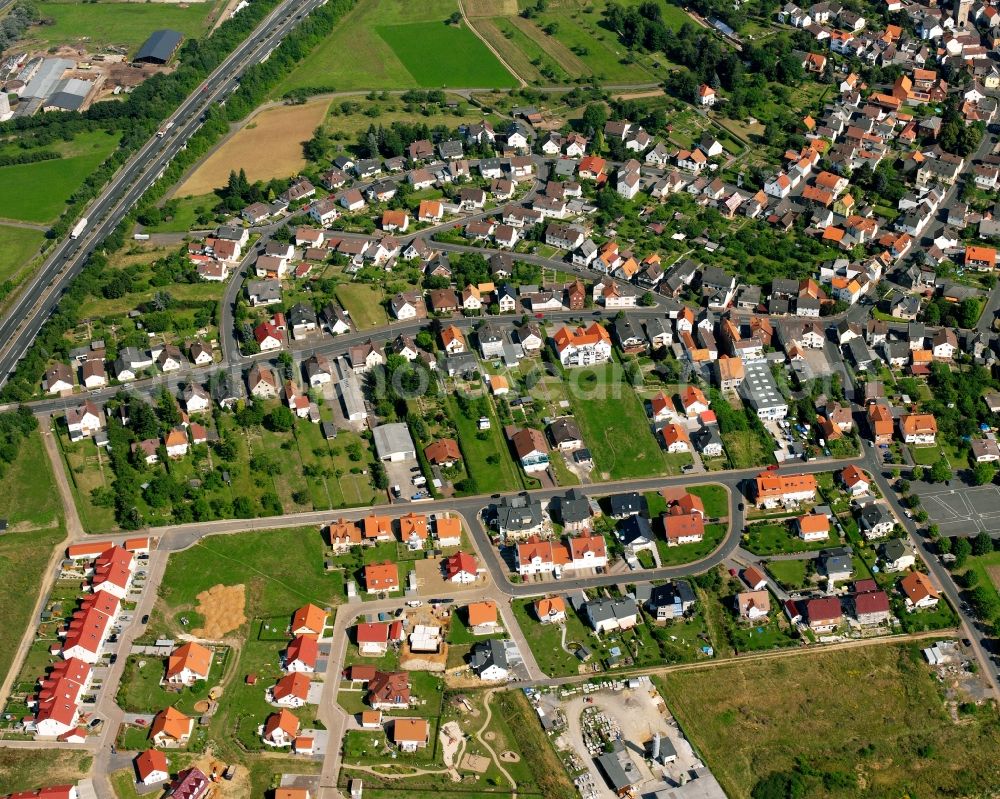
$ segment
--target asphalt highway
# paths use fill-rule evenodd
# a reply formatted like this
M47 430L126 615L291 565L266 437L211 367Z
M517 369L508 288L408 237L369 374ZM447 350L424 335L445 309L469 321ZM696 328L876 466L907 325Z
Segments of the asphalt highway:
M70 280L81 271L88 257L106 236L116 228L201 125L203 112L215 104L224 104L226 97L238 88L240 75L250 65L264 60L303 16L321 5L325 0L287 0L273 11L243 43L233 51L196 91L192 93L159 129L166 130L165 136L153 135L127 162L82 215L88 219L88 227L77 240L67 237L52 252L0 322L0 387L5 383L45 322L57 306Z

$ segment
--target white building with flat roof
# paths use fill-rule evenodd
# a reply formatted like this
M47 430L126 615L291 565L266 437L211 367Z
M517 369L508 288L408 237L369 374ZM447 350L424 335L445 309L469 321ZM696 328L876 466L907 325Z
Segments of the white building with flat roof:
M761 420L773 420L786 418L788 411L787 401L779 389L772 373L770 364L765 361L744 363L745 379L738 389L739 394L753 409Z

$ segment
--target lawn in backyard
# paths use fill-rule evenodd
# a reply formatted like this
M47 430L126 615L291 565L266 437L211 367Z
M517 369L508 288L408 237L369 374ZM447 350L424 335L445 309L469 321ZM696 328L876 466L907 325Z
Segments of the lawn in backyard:
M686 487L688 492L702 499L706 516L710 518L724 518L729 516L729 494L726 488L719 484L705 484Z
M806 587L807 559L790 559L788 560L772 560L767 563L766 569L778 582L782 587L788 590Z
M806 541L793 531L793 519L761 522L749 525L749 534L743 546L751 552L758 555L768 555L812 551L841 544L835 527L831 525L830 535L825 539L818 541Z
M995 753L1000 743L1000 718L992 702L979 706L956 722L942 700L941 687L920 653L929 641L905 645L872 646L837 652L817 652L791 659L756 660L664 675L655 679L668 706L729 797L747 799L758 781L774 772L793 773L797 761L809 765L799 773L806 787L796 795L823 797L975 796L991 794L997 785Z
M43 0L36 4L40 16L53 23L31 28L25 39L53 46L79 44L94 53L111 45L126 47L131 51L137 50L153 31L164 28L179 31L187 38L199 37L215 19L219 0L186 4L164 3L81 2L62 0Z
M478 491L482 493L513 491L523 488L519 467L512 460L492 403L488 399L492 427L485 431L478 430L478 419L472 419L463 414L454 398L449 397L447 404L449 414L457 429L464 464Z
M448 25L438 21L430 21L403 25L378 25L375 30L389 46L413 77L417 85L430 88L447 87L510 88L516 86L516 81L482 42L464 25Z
M585 445L589 448L594 458L596 473L604 479L615 480L659 475L667 473L667 465L663 452L650 431L645 412L640 401L632 388L624 379L621 367L616 362L595 368L567 370L568 388L576 419L581 429Z
M18 643L28 624L33 623L32 613L39 594L39 588L54 547L65 538L65 532L60 526L47 530L10 533L0 536L0 585L4 586L5 601L0 606L0 682L11 667ZM8 785L2 781L2 765L0 765L0 784Z
M578 675L581 662L573 653L577 645L584 644L592 650L594 645L593 633L576 614L568 602L566 604L566 642L569 653L562 648L562 631L563 625L551 623L543 624L535 617L532 599L519 599L513 601L513 608L518 624L534 655L540 669L548 675L554 677Z
M38 251L44 240L44 233L40 230L4 225L0 225L0 238L4 243L4 247L0 251L0 284L16 276L18 272Z
M937 462L942 456L942 450L938 445L932 446L909 446L909 452L915 464L923 466L930 466Z
M190 716L197 715L195 704L208 698L211 687L217 683L225 667L225 662L228 656L228 649L218 647L215 651L208 679L177 691L167 691L161 683L165 675L166 665L165 660L146 656L132 656L128 658L116 701L125 712L147 713L157 712L170 705Z
M718 548L724 539L728 530L728 525L724 523L713 523L705 525L703 540L699 542L669 546L663 538L662 525L658 522L653 529L659 528L657 535L657 545L661 566L673 566L695 562L705 557Z
M40 223L52 222L62 212L68 199L116 146L116 137L100 131L79 134L69 146L59 151L66 153L65 157L23 164L0 167L0 185L9 187L16 186L18 191L0 191L0 218ZM78 6L82 9L92 7L88 4Z
M383 294L379 288L368 283L355 281L348 283L342 283L337 286L336 291L337 298L349 315L359 331L388 324L388 318L383 304Z

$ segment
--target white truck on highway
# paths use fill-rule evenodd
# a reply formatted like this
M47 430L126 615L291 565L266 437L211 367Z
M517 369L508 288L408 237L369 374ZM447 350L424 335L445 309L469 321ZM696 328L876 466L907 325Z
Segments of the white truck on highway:
M168 121L162 128L157 131L157 136L161 138L164 137L167 132L173 125L173 121Z
M87 218L81 218L76 224L73 228L70 235L71 239L77 239L83 233L87 226L88 222Z

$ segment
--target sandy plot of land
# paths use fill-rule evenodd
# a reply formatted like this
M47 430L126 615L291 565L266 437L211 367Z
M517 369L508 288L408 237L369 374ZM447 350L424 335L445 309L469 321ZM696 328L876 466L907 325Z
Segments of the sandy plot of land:
M415 562L419 594L424 597L431 596L440 596L444 594L475 591L481 592L490 585L490 579L488 573L484 572L480 575L476 582L468 584L458 584L450 582L444 577L442 561L435 559L427 559Z
M196 610L204 619L204 627L193 631L194 636L213 640L220 639L246 622L245 611L245 588L243 584L228 586L219 584L198 594L199 605Z
M329 104L329 100L318 100L300 105L278 107L265 110L250 118L246 125L230 137L204 160L176 191L175 197L199 196L225 185L231 171L245 169L248 180L252 181L293 176L306 164L301 146L311 138L316 127L323 121Z
M656 90L651 90L627 93L620 93L612 95L614 99L622 101L635 100L656 97L665 96L666 92L660 88Z
M458 752L464 737L460 725L455 721L450 721L441 726L439 733L444 764L448 767L454 767L455 756Z
M213 785L213 799L235 799L239 797L250 796L251 788L248 769L243 766L237 766L235 773L232 780L220 780ZM227 769L227 763L214 757L210 749L191 765L198 768L205 774L211 776L215 774L221 775Z
M489 758L480 755L466 754L463 758L460 765L461 769L475 772L481 774L486 772L491 762Z
M1000 592L1000 564L986 567L988 575L995 588Z

